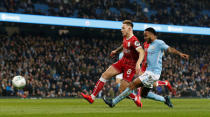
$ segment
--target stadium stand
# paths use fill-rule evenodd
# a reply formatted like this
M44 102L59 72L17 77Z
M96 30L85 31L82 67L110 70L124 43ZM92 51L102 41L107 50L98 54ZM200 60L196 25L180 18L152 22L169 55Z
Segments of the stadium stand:
M0 12L11 12L29 14L48 15L53 16L74 17L95 19L116 20L132 19L133 21L140 22L144 22L164 24L184 25L201 26L210 27L210 8L209 10L210 0L205 0L194 2L190 0L171 0L167 1L161 0L104 0L103 2L96 0L70 0L72 1L66 0L9 0L0 0Z
M34 97L78 97L80 92L85 92L90 93L96 81L107 67L116 60L111 59L109 55L113 48L115 48L120 45L120 38L115 38L115 36L109 36L116 32L115 30L111 31L102 33L103 37L98 36L93 33L83 34L86 36L80 36L60 35L55 36L31 34L14 34L10 36L3 34L1 35L0 52L0 85L1 83L0 92L0 96L9 96L22 95L24 91L15 89L11 84L11 80L14 75L20 74L26 77L27 81L27 86L24 88L25 95ZM190 59L188 62L181 59L177 56L173 56L167 53L164 58L163 69L161 80L169 80L173 86L177 89L177 93L176 97L184 97L188 96L203 97L210 97L210 66L209 68L210 55L208 51L210 50L209 44L209 40L173 39L175 40L164 40L170 45L191 55ZM114 96L117 94L117 90L114 78L106 86L103 91L104 92L98 96L101 96L105 94L109 96ZM169 93L165 87L158 87L156 92L164 95Z
M103 33L104 29L100 29L101 33L96 34L92 33L84 33L82 27L79 32L83 34L74 36L64 35L42 35L30 33L28 34L22 34L24 31L19 34L9 35L1 30L0 35L1 40L0 47L0 96L14 96L21 95L43 97L78 97L81 92L85 92L90 93L96 81L107 67L116 60L109 57L110 52L120 44L121 40L120 33L115 30ZM193 2L190 0L129 0L103 0L103 2L96 0L11 0L0 0L0 12L8 12L28 14L69 17L97 19L112 20L118 21L126 19L130 19L137 22L142 22L164 24L186 25L210 27L210 0L205 0ZM176 97L210 97L210 48L208 39L201 38L193 39L189 36L184 37L183 35L182 39L178 39L164 40L170 45L191 55L189 62L183 60L178 57L166 53L163 64L163 71L161 76L161 80L169 80L172 85L177 91ZM22 90L14 89L11 83L12 77L19 74L23 75L27 80L27 86ZM101 96L105 94L112 97L117 94L117 90L114 79L106 85ZM164 95L169 93L165 87L157 87L156 92ZM0 23L2 30L4 26L15 26L19 27L23 24L11 23ZM95 28L88 31L95 32ZM138 32L137 36L142 37ZM43 28L41 24L39 28ZM28 30L26 27L24 30Z

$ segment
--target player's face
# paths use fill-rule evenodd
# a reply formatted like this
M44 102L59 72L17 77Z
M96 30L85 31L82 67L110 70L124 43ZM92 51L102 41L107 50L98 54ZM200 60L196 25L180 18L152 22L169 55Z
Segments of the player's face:
M128 24L123 24L121 30L123 37L126 36L127 36L128 33L130 29L130 26L126 25Z
M152 41L152 34L150 32L146 31L144 31L144 38L146 42L147 40L147 43L151 43Z

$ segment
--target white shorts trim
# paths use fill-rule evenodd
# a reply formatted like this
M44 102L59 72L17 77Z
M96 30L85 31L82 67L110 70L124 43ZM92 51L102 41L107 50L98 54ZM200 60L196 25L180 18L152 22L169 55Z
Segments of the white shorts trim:
M123 79L123 73L116 75L116 79Z
M154 82L158 81L160 77L160 75L158 74L154 74L153 72L149 71L145 71L142 75L138 77L144 85L144 87L150 88L154 88L153 87Z

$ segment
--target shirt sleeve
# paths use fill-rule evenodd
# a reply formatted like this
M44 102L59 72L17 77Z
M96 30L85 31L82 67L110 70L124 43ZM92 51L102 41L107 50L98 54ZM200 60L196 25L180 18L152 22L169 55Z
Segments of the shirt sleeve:
M161 40L159 43L159 48L160 46L161 50L167 50L169 47L165 42Z
M137 39L134 39L132 43L133 47L137 50L138 48L142 48L141 44L140 43Z
M119 60L123 57L123 53L122 51L119 55Z

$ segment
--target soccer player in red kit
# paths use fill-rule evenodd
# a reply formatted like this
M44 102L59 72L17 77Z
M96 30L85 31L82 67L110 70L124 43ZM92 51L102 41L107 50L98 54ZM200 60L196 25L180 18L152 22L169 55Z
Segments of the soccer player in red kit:
M86 95L83 93L81 93L81 94L85 100L86 99L89 103L93 103L95 98L102 89L107 80L118 74L123 73L123 80L121 83L121 85L120 92L124 91L132 80L135 74L140 75L141 67L140 69L140 64L142 63L144 56L144 51L140 44L140 43L137 38L137 37L134 36L133 31L133 25L132 21L128 20L124 20L122 26L121 30L123 37L123 44L119 47L111 52L111 56L113 56L122 51L123 49L123 54L124 54L123 58L118 61L110 66L102 75L101 77L96 84L94 89L91 95ZM136 106L140 106L140 101L135 95L131 93L132 94L128 96L132 99L134 99L134 102L138 105Z

